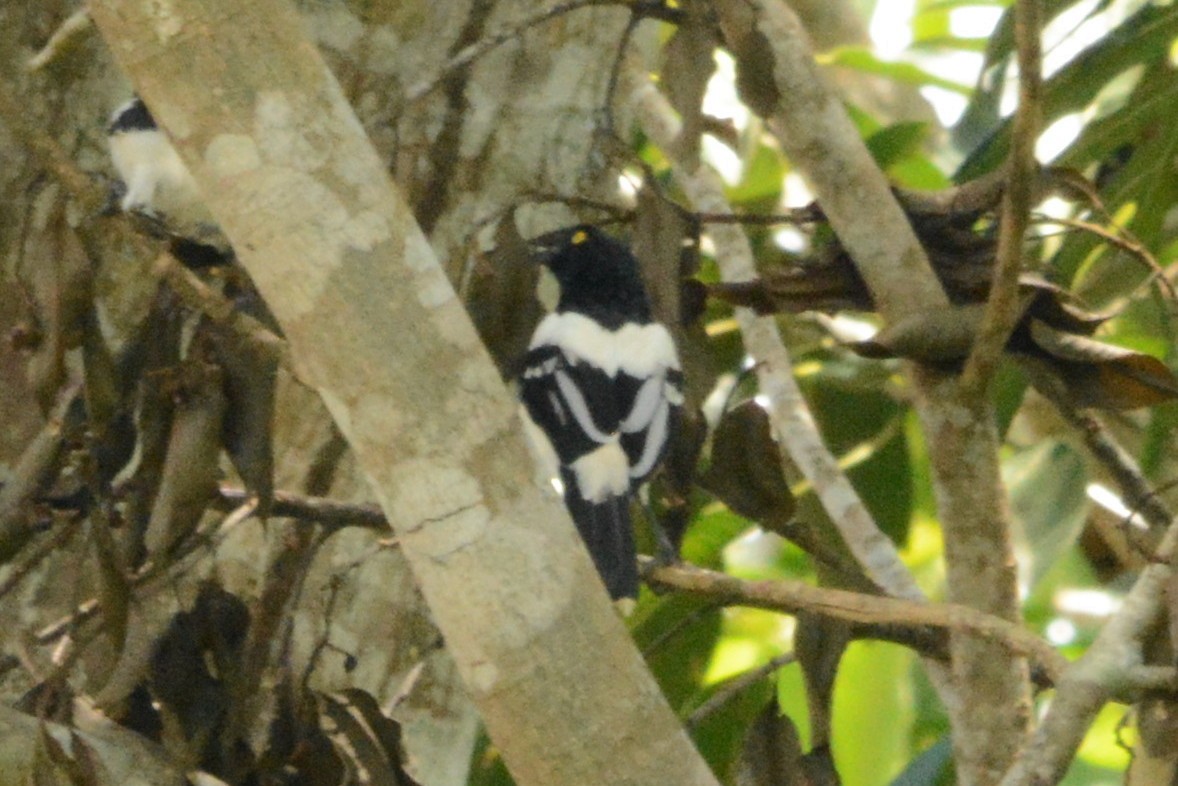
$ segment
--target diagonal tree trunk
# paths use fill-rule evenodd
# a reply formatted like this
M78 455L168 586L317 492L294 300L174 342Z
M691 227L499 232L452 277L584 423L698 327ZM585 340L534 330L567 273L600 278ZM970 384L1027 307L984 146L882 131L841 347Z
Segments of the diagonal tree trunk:
M132 2L96 2L90 6L104 37L193 170L217 217L278 318L290 342L299 376L318 391L352 448L398 535L398 539L489 731L520 784L709 784L715 781L668 709L611 607L565 515L530 483L530 466L518 437L513 403L422 233L383 172L384 168L291 7L280 2L183 2L149 8Z

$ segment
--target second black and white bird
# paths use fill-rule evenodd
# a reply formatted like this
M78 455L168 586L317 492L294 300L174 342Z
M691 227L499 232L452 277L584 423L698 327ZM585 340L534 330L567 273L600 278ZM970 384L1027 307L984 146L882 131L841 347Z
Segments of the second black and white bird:
M194 179L169 140L159 128L145 104L137 96L112 113L107 130L111 160L124 186L119 205L124 212L141 214L156 222L164 232L174 240L173 250L180 259L191 267L204 267L227 262L231 257L230 247L208 209Z
M629 510L630 496L657 468L675 431L683 399L680 362L668 328L654 321L635 258L624 245L592 226L580 226L541 237L547 264L561 288L557 309L542 320L533 334L520 380L525 422L537 453L561 479L566 504L613 599L635 597L638 589L636 552Z

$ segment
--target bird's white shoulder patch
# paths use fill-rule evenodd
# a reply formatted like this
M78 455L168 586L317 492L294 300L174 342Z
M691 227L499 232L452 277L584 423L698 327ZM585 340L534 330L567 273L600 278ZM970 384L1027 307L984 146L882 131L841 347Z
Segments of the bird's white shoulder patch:
M125 212L134 211L164 218L171 232L206 243L217 236L216 225L191 174L167 137L157 129L133 129L114 133L107 138L112 162L126 188L120 205Z
M127 188L122 203L122 209L148 211L154 209L155 190L161 186L172 186L191 177L172 145L160 131L153 129L119 131L110 137L109 144L112 162Z
M573 312L549 313L537 327L531 341L530 348L546 345L558 346L572 362L585 361L612 377L618 372L617 336L591 318Z
M625 324L617 331L615 341L617 347L618 365L619 370L633 377L644 378L668 369L680 369L680 363L673 339L666 327L658 323L649 323L644 325L632 324Z

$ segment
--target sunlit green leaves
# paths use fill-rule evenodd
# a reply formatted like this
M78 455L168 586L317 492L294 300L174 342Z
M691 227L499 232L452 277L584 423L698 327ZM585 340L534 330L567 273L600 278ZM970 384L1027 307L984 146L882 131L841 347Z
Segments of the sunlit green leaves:
M820 58L820 62L852 68L862 72L880 75L896 82L922 86L934 86L965 95L970 94L970 88L962 83L936 75L912 63L904 61L887 61L878 57L869 49L861 47L842 47L826 53Z
M1045 441L1018 453L1004 463L1004 480L1010 492L1012 509L1022 528L1023 544L1022 552L1025 583L1033 587L1078 536L1085 522L1089 504L1086 496L1087 472L1083 458L1073 449L1062 442Z

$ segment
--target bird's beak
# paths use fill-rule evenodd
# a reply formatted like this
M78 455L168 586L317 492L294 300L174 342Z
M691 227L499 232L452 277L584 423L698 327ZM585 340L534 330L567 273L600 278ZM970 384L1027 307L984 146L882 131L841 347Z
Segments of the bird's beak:
M569 230L563 229L546 233L528 241L528 245L531 252L531 258L534 263L540 265L547 265L556 254L568 241Z
M529 241L535 261L540 264L548 264L557 253L566 248L586 242L591 238L589 230L584 226L568 228L568 227L543 234Z

